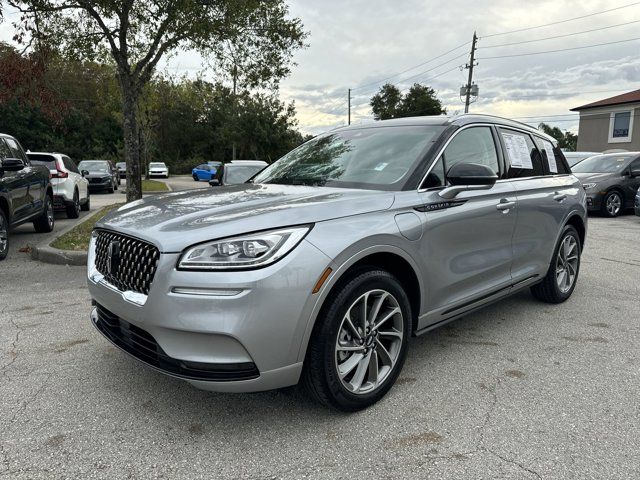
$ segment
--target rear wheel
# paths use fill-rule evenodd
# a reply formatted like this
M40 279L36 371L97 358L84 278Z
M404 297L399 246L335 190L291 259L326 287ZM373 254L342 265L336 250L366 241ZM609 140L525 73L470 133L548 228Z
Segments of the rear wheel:
M87 197L85 203L81 204L81 210L84 211L89 211L90 209L90 195L88 191L87 193Z
M194 181L198 182L199 180L198 176L197 175L193 175L193 177Z
M570 225L566 225L563 231L558 244L555 249L553 258L548 271L542 282L532 287L531 292L539 300L549 303L562 303L570 297L575 287L579 273L581 253L581 249L580 238L575 228Z
M4 211L0 208L0 260L5 259L8 253L9 247L9 223Z
M623 210L623 199L621 194L616 191L612 191L607 194L604 198L602 204L602 212L605 216L610 217L615 217L621 214Z
M393 385L401 370L406 356L410 331L411 310L409 300L401 285L396 278L384 270L370 269L356 273L339 289L334 289L327 299L323 312L317 321L307 353L303 375L303 383L314 398L323 404L344 411L355 411L368 407L382 398Z
M66 213L68 218L74 219L79 217L81 207L79 197L78 191L75 191L73 198L72 203L66 205Z
M55 219L54 212L53 203L52 199L50 195L46 195L45 200L45 206L42 213L33 223L36 232L41 233L47 233L52 231L54 227L55 223Z

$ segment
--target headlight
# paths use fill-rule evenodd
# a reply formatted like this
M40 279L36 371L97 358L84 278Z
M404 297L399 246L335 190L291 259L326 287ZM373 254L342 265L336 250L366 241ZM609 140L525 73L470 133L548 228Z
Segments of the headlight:
M311 229L312 225L305 225L256 233L208 242L191 247L184 252L178 263L178 268L190 270L215 270L248 269L259 268L274 263L295 248Z
M585 183L587 184L583 184L583 188L586 190L592 189L596 187L597 185L597 183Z

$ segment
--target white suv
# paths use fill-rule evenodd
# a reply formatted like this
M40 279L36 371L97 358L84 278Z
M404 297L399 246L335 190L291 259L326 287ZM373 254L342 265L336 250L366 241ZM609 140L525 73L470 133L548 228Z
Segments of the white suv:
M54 198L54 208L60 210L65 210L67 214L68 218L78 218L80 210L89 211L90 207L90 198L88 188L88 182L83 176L74 162L66 155L58 153L28 152L27 155L32 164L41 164L47 166L51 173L51 183L53 188Z

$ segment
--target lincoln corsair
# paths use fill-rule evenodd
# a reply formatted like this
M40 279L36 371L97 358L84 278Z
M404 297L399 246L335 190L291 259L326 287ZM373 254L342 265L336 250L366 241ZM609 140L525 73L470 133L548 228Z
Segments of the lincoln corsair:
M316 137L277 160L246 184L165 194L124 205L98 223L92 236L88 265L88 283L94 306L90 320L111 343L153 368L206 390L232 392L262 391L303 383L316 400L344 412L362 409L381 399L392 387L402 368L412 336L420 335L522 289L530 288L535 297L547 303L567 301L576 286L587 224L585 192L551 137L520 123L489 116L465 115L398 119L342 128Z

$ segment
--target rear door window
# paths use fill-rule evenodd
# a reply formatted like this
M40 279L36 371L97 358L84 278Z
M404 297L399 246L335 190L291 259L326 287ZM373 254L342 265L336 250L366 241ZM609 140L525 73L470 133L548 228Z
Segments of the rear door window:
M519 178L541 176L545 174L545 169L543 163L542 155L533 141L530 135L526 133L508 129L501 128L499 129L506 152L506 160L508 168L507 178Z

